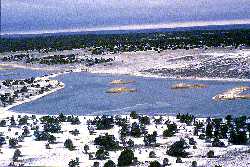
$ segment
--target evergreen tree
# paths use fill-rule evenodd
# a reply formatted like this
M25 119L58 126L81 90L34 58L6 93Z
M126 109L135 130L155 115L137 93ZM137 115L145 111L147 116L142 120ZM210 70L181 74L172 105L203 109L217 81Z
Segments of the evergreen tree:
M206 127L206 129L205 133L207 138L212 138L213 136L213 127L212 123L208 123Z
M135 157L134 158L134 154L133 151L129 149L124 149L126 150L122 151L118 159L118 166L128 166L132 164Z
M116 165L112 160L108 160L104 165L104 167L116 167Z

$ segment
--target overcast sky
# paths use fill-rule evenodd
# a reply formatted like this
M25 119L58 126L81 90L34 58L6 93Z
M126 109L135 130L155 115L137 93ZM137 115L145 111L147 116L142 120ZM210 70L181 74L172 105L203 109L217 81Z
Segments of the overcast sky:
M75 29L79 29L105 27L113 27L121 25L128 25L163 24L176 22L205 21L234 20L250 20L250 0L1 0L1 24L2 32L17 32L48 30Z

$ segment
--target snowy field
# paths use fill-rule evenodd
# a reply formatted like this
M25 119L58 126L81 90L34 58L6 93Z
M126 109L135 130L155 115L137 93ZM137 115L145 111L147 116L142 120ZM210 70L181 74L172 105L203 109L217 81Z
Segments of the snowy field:
M89 68L89 71L95 73L127 74L133 75L150 76L177 78L205 79L244 79L250 79L250 73L249 75L250 65L250 49L239 50L221 49L216 48L214 49L211 48L207 50L202 49L180 50L168 50L158 53L154 51L149 51L133 52L110 55L103 55L109 57L113 57L116 61L104 65L100 64L93 67Z
M222 80L250 80L250 49L216 48L210 48L208 49L194 49L186 50L182 49L172 50L164 50L159 53L155 51L148 51L126 52L111 54L112 53L107 53L100 55L92 55L89 51L82 49L69 50L45 53L39 53L35 51L11 53L1 53L0 57L18 54L26 54L28 53L37 57L44 57L54 55L67 55L74 54L79 58L91 59L100 58L108 59L111 58L115 60L107 63L96 64L92 66L87 66L83 63L77 63L62 65L52 65L30 64L15 61L7 62L1 62L0 68L6 67L25 68L36 70L62 71L67 70L73 70L77 69L91 72L92 73L121 74L135 75L147 77L158 77L179 78L183 78L207 80L211 79Z
M17 125L20 118L17 114L9 111L6 111L0 115L0 120L6 120L7 124L6 127L0 127L1 135L7 139L12 138L18 138L22 133L25 126L27 126L30 132L22 141L18 142L16 148L10 148L8 142L1 147L0 166L6 166L10 164L15 150L17 148L21 151L21 156L16 163L25 164L25 166L67 166L70 160L79 157L80 166L92 166L95 161L98 161L102 167L106 160L89 159L89 154L93 154L94 157L99 146L94 145L94 139L98 136L107 134L114 135L120 146L122 145L119 133L121 127L117 125L108 130L93 130L96 132L91 135L89 133L87 120L94 120L94 116L80 116L79 119L81 123L77 125L73 125L68 122L61 123L61 129L59 133L51 133L56 137L56 141L54 144L50 144L50 149L46 149L46 145L47 141L36 141L34 135L33 136L35 126L39 127L39 130L42 130L44 125L39 120L42 116L37 114L35 118L28 114L28 121L26 125ZM164 158L168 158L169 162L173 166L191 166L192 161L197 161L198 166L212 166L216 165L229 166L242 166L246 167L250 165L250 157L249 153L250 149L250 145L233 145L225 139L221 139L225 143L225 147L212 147L211 141L203 139L193 135L194 131L194 125L189 126L174 117L162 116L162 123L156 124L154 123L154 119L160 117L150 117L150 124L146 126L149 135L156 131L157 133L156 142L158 146L145 146L144 142L142 137L135 138L130 136L125 139L127 140L132 139L134 142L134 147L132 149L139 162L136 166L148 166L150 161L157 160L162 163ZM182 138L188 143L190 138L192 138L196 141L195 148L191 144L186 150L189 154L187 158L182 158L183 163L176 163L176 157L170 156L166 154L166 150L168 150L169 146ZM171 137L163 137L163 131L167 128L166 121L177 124L178 131ZM115 151L109 151L109 159L113 160L116 164L122 148ZM64 143L66 139L72 139L75 149L71 151L64 147ZM128 115L126 116L117 116L119 117L126 118L130 125L134 122L138 122L138 119L133 119ZM14 118L17 122L15 126L11 126L9 122L10 116L14 116ZM212 149L214 152L214 158L207 158L207 152ZM79 129L79 135L74 135L69 132L75 129ZM155 151L155 158L149 158L149 151ZM86 143L89 147L88 154L85 153L84 146ZM206 118L200 118L196 120L206 124ZM22 117L27 114L21 114Z

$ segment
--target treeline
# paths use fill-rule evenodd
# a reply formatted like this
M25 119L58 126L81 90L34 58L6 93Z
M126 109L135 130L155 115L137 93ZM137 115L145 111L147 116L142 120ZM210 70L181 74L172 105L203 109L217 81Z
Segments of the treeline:
M25 50L43 50L47 51L54 50L63 50L77 48L93 48L93 54L99 54L106 51L115 52L133 51L146 50L151 50L153 49L157 51L161 50L172 49L185 49L205 47L232 46L237 47L241 45L246 46L250 46L250 30L210 30L188 31L165 32L145 33L114 34L98 34L72 35L50 36L45 36L20 38L1 38L0 52L16 51Z
M111 58L102 58L104 57L96 58L80 58L73 54L63 55L53 55L37 58L38 57L33 57L33 55L29 55L28 53L26 54L17 54L13 55L5 56L2 58L0 58L0 60L4 62L19 61L19 62L22 61L26 63L34 63L51 65L60 64L65 64L80 63L84 63L88 66L91 66L97 64L110 62L115 60Z

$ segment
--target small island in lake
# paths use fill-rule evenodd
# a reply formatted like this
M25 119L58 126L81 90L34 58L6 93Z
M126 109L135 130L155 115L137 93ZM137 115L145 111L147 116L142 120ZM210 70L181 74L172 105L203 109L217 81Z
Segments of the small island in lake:
M128 81L124 80L113 80L109 83L112 84L126 84L133 83L136 81L132 80L126 80Z
M240 94L245 91L250 90L250 87L248 86L238 86L240 87L236 87L228 90L224 92L213 97L214 100L229 100L244 99L250 99L250 94Z
M130 92L135 92L138 90L130 88L121 87L119 88L112 88L106 91L106 93L117 93Z
M209 86L202 84L189 84L183 83L179 83L174 85L170 88L173 89L183 89L198 88L206 88Z

